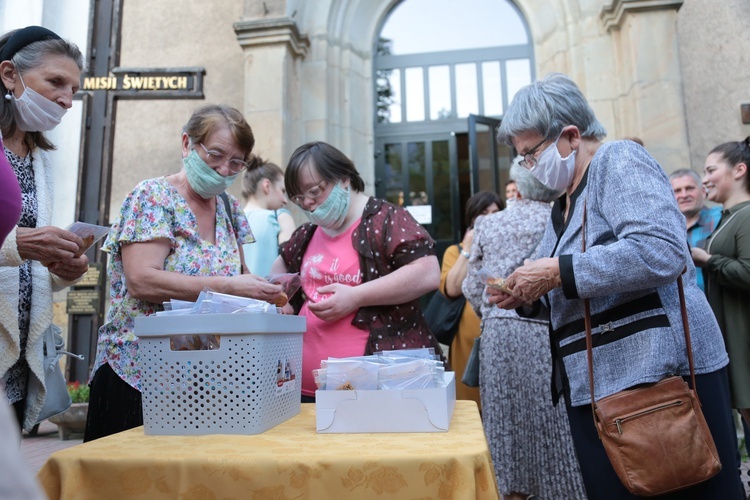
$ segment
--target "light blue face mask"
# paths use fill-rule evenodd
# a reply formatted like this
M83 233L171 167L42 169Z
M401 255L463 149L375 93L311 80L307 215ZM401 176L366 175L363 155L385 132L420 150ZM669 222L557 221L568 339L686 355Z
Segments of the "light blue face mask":
M342 226L347 216L350 203L350 189L344 189L338 182L333 188L324 202L320 205L312 212L302 209L302 211L309 219L313 223L327 229L337 229Z
M236 174L225 177L220 174L209 166L203 161L195 150L192 150L187 157L183 158L183 162L187 176L187 179L191 187L197 194L206 199L217 196L227 189L235 180L239 174Z

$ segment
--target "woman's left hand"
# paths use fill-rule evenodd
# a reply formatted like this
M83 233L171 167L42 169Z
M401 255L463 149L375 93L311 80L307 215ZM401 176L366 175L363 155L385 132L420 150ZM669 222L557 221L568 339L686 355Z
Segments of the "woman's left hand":
M360 307L356 298L356 294L355 287L334 283L317 288L317 292L322 295L330 294L330 296L318 302L308 302L308 307L311 312L324 321L331 322L338 320L355 311Z
M505 284L512 292L514 296L526 303L534 302L549 291L562 285L558 258L543 258L533 261L526 261L524 265L516 270L506 279Z
M67 258L57 262L54 262L48 265L48 270L62 279L66 281L74 281L88 271L89 258L84 254L74 258Z
M696 247L691 247L690 249L692 258L694 263L698 267L704 267L711 256L712 255L700 248Z

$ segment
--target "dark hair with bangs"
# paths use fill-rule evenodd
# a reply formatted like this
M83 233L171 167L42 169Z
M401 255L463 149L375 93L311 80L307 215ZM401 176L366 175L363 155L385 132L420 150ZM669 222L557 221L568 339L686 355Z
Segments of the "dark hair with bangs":
M476 218L487 208L494 203L498 206L499 210L504 210L505 204L499 195L490 191L479 191L470 197L466 202L465 211L466 222L469 227L473 227Z
M297 195L302 194L299 184L299 174L304 166L314 167L322 179L330 183L338 182L345 179L349 179L351 188L357 192L364 192L364 182L351 160L338 149L324 142L317 141L307 143L301 146L293 153L285 170L285 186L290 199Z

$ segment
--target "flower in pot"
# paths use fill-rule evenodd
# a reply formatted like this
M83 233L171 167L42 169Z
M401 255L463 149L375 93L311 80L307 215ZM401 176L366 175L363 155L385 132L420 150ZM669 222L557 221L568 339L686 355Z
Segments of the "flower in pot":
M89 403L90 388L88 385L75 381L67 384L67 388L73 404L80 403Z
M71 398L72 404L66 411L62 413L49 418L49 421L56 424L58 428L60 439L65 440L69 439L72 433L84 432L88 407L90 387L77 381L67 384L68 391Z

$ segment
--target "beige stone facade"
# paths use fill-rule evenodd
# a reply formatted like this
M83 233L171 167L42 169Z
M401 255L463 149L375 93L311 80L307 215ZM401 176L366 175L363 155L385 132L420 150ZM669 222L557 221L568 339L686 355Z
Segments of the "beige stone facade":
M678 19L678 33L685 108L685 120L688 128L689 150L691 166L701 172L707 154L712 148L721 143L733 140L740 140L750 135L750 124L742 123L740 109L741 104L750 104L750 3L746 0L686 0L680 11Z

